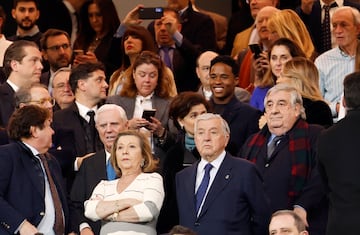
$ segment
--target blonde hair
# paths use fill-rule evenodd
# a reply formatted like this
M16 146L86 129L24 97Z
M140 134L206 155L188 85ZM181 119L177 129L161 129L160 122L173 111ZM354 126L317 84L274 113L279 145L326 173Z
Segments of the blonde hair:
M314 44L313 46L312 40L308 31L305 25L299 16L294 11L289 9L285 9L275 13L269 18L267 25L269 32L276 32L280 38L283 37L288 38L294 41L302 50L305 54L308 59L312 59L314 57L315 49Z
M307 98L314 101L319 100L324 100L319 89L319 74L317 69L313 62L305 58L301 57L296 57L291 60L285 63L282 73L282 76L286 77L291 79L292 83L299 91L301 93L302 97Z
M116 151L119 138L123 136L134 136L138 138L139 140L140 146L142 153L142 157L144 160L144 164L142 164L141 168L142 172L149 173L151 173L157 170L159 161L153 157L152 153L151 146L148 139L145 135L138 131L134 130L127 130L119 133L114 142L111 153L110 162L111 160L111 165L113 166L117 176L121 177L122 173L117 161Z

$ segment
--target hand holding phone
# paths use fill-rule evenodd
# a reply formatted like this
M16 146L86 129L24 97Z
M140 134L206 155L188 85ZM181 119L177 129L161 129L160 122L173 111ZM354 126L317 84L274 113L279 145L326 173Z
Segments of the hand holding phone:
M251 51L254 55L254 58L257 59L259 58L262 52L262 49L260 45L258 44L250 44L249 46Z
M142 118L146 119L147 121L152 122L151 117L154 117L156 112L156 109L152 109L148 110L143 110Z

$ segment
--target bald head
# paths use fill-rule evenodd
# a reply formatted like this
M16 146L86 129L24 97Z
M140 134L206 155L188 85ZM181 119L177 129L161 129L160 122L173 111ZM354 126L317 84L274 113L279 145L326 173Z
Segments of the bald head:
M209 89L209 76L210 64L211 60L218 56L218 53L211 51L205 51L199 56L197 60L197 64L196 71L197 75L201 82L203 87L208 90Z
M269 36L269 32L267 28L267 22L268 20L272 15L280 10L272 6L264 6L258 13L255 21L256 25L256 29L257 29L260 40L264 43L264 41L268 41Z

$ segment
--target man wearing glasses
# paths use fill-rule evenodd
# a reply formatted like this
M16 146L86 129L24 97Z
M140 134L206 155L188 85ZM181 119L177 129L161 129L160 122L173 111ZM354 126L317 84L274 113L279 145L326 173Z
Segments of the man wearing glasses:
M33 83L38 83L40 80L41 72L43 68L42 61L41 53L35 43L30 41L19 40L10 45L5 52L4 59L4 72L7 79L5 83L0 86L0 126L5 127L7 126L9 117L13 112L15 108L14 97L15 92L19 90L22 87L29 86Z
M42 55L44 59L49 65L49 71L43 71L41 78L41 83L47 86L51 95L52 93L52 86L51 86L53 78L54 73L61 68L70 66L72 55L72 51L70 42L70 38L67 32L61 30L55 29L48 29L42 36L40 43L42 51Z

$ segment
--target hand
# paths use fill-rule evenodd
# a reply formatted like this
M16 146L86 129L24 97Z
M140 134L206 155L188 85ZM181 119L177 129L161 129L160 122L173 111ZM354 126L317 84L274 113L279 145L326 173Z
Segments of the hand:
M301 207L295 207L293 210L302 220L307 228L308 227L309 227L307 220L307 213L305 209Z
M170 35L173 36L176 31L178 30L177 25L177 23L176 18L175 18L170 15L166 15L161 18L162 23L165 24L167 30Z
M165 132L165 128L163 127L161 122L157 119L155 117L151 117L151 121L152 120L147 127L147 129L148 129L156 135L156 136L161 137L163 136Z
M23 224L21 226L19 231L20 235L25 235L34 234L39 232L36 227L26 220L25 220Z
M89 153L81 157L77 157L76 160L77 160L77 164L78 170L80 168L83 161L84 160L89 157L95 154L96 153Z
M89 51L87 51L86 54L82 55L76 55L74 59L74 65L75 67L80 64L89 63L96 63L98 61L95 54L93 52Z
M259 79L263 79L262 78L267 70L269 69L269 61L267 57L267 52L263 51L260 55L260 57L254 60L253 65L253 66L255 70L256 75Z
M259 128L260 129L261 129L266 125L267 121L265 115L262 115L259 120L258 122Z
M306 14L310 14L312 10L313 5L315 1L316 0L301 0L301 10Z
M149 125L150 121L149 123L146 119L140 118L132 118L132 119L128 121L128 128L131 129L135 130L141 128L141 127L145 127Z
M80 235L94 235L93 231L88 227L85 228L80 231Z
M133 25L138 25L142 23L142 21L143 20L139 19L139 10L142 8L144 8L144 5L140 4L139 4L129 12L128 13L122 21L123 24L128 27L128 26Z

